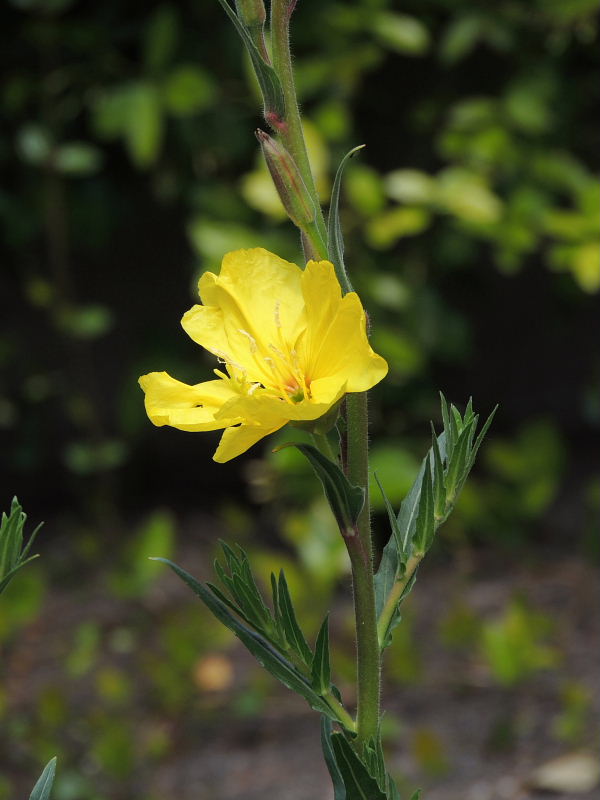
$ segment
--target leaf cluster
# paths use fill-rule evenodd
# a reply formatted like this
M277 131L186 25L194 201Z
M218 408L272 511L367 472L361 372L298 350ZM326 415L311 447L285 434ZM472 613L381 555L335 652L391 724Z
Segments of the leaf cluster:
M234 549L222 541L223 562L215 560L215 568L221 587L212 583L202 584L168 559L156 559L169 565L192 589L214 615L239 638L260 664L285 685L305 698L312 707L344 727L353 729L353 722L341 704L338 690L331 682L328 623L328 616L324 619L312 649L299 625L283 569L278 576L271 574L272 609L267 605L253 575L247 555L241 547Z
M493 419L496 409L494 409L477 434L479 415L475 414L470 399L463 415L441 395L443 430L438 436L432 422L432 444L421 465L422 466L397 515L378 480L388 514L392 534L383 552L381 561L375 577L376 603L379 626L380 642L382 649L390 644L393 629L400 619L399 607L414 585L416 568L432 544L436 531L451 513L475 461L477 453Z
M16 496L12 501L10 514L2 513L0 525L0 594L4 591L17 571L38 556L28 556L36 535L40 528L41 524L36 527L25 545L24 540L24 528L27 518Z

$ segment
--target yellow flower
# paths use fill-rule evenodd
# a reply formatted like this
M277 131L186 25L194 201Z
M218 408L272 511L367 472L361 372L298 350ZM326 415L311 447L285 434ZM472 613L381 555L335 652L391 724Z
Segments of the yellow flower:
M365 312L355 292L343 296L332 263L310 261L304 270L261 248L231 252L224 257L220 274L204 273L199 282L199 292L203 305L196 305L183 316L182 326L193 340L215 355L223 365L223 371L215 370L218 379L192 385L184 384L164 372L154 372L140 378L148 417L157 426L167 425L186 431L225 429L214 458L217 462L225 462L241 454L261 439L291 422L311 421L322 417L348 392L364 392L377 383L388 373L385 360L373 352L367 340Z

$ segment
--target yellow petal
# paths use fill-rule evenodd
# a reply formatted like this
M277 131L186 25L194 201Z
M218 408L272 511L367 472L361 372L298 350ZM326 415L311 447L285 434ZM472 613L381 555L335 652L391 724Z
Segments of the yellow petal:
M341 292L333 266L328 262L309 262L303 276L302 288L305 301L308 326L302 345L305 349L304 356L307 371L311 382L326 378L333 379L333 383L346 384L346 392L366 391L384 378L388 370L386 361L371 349L366 332L366 316L357 293L351 292L342 297Z
M261 439L271 434L283 426L285 421L276 427L268 428L255 426L241 425L227 428L222 435L219 445L213 457L216 462L223 463L232 459L247 451L251 447Z
M173 378L165 372L155 372L143 376L138 380L145 394L145 405L148 416L153 423L158 426L168 425L186 431L207 431L223 428L240 420L233 418L216 418L217 413L227 401L231 400L236 394L228 383L222 380L215 380L193 385L188 385Z
M245 372L249 381L269 382L268 368L260 356L272 354L272 347L280 347L282 341L294 344L304 327L304 307L300 285L302 273L300 268L261 248L235 251L224 256L219 276L209 272L200 277L199 289L204 306L195 306L183 316L182 323L184 329L193 340Z

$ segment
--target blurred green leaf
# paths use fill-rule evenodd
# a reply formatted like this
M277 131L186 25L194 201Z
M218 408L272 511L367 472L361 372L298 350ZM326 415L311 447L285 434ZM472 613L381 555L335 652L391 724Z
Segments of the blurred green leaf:
M215 97L215 88L213 80L201 69L191 64L189 65L180 65L173 69L165 79L162 88L163 101L167 110L175 116L184 116L192 115L211 106Z
M373 31L382 43L400 54L415 56L423 55L429 49L430 41L429 32L422 22L415 17L391 12L380 12L374 18L372 23Z
M163 112L158 89L153 85L146 82L140 82L131 86L128 91L128 103L127 114L124 120L124 132L127 148L132 161L138 168L145 169L151 166L157 159L160 151L163 135Z
M85 142L68 142L57 147L52 154L52 163L55 169L64 174L75 176L88 176L93 174L98 171L102 163L102 155L100 150L95 146Z
M169 3L160 5L153 10L145 27L143 42L143 60L147 69L154 72L162 70L170 61L176 49L179 31L179 18L176 6Z

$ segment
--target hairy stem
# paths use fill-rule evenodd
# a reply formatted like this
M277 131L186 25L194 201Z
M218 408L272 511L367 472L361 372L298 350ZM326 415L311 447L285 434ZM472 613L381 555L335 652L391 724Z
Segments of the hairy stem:
M347 395L347 465L348 477L351 482L365 489L365 502L357 523L356 536L345 538L352 565L356 621L358 697L357 730L358 742L362 743L377 735L379 720L380 682L380 653L377 632L370 514L368 460L368 410L366 393Z
M270 120L271 124L278 130L284 145L296 162L305 184L314 202L315 210L316 235L310 237L310 242L313 246L312 258L317 254L320 258L327 259L327 233L325 223L309 161L296 94L289 40L289 21L294 4L287 0L271 0L271 30L273 66L282 85L285 103L285 118L281 120Z

